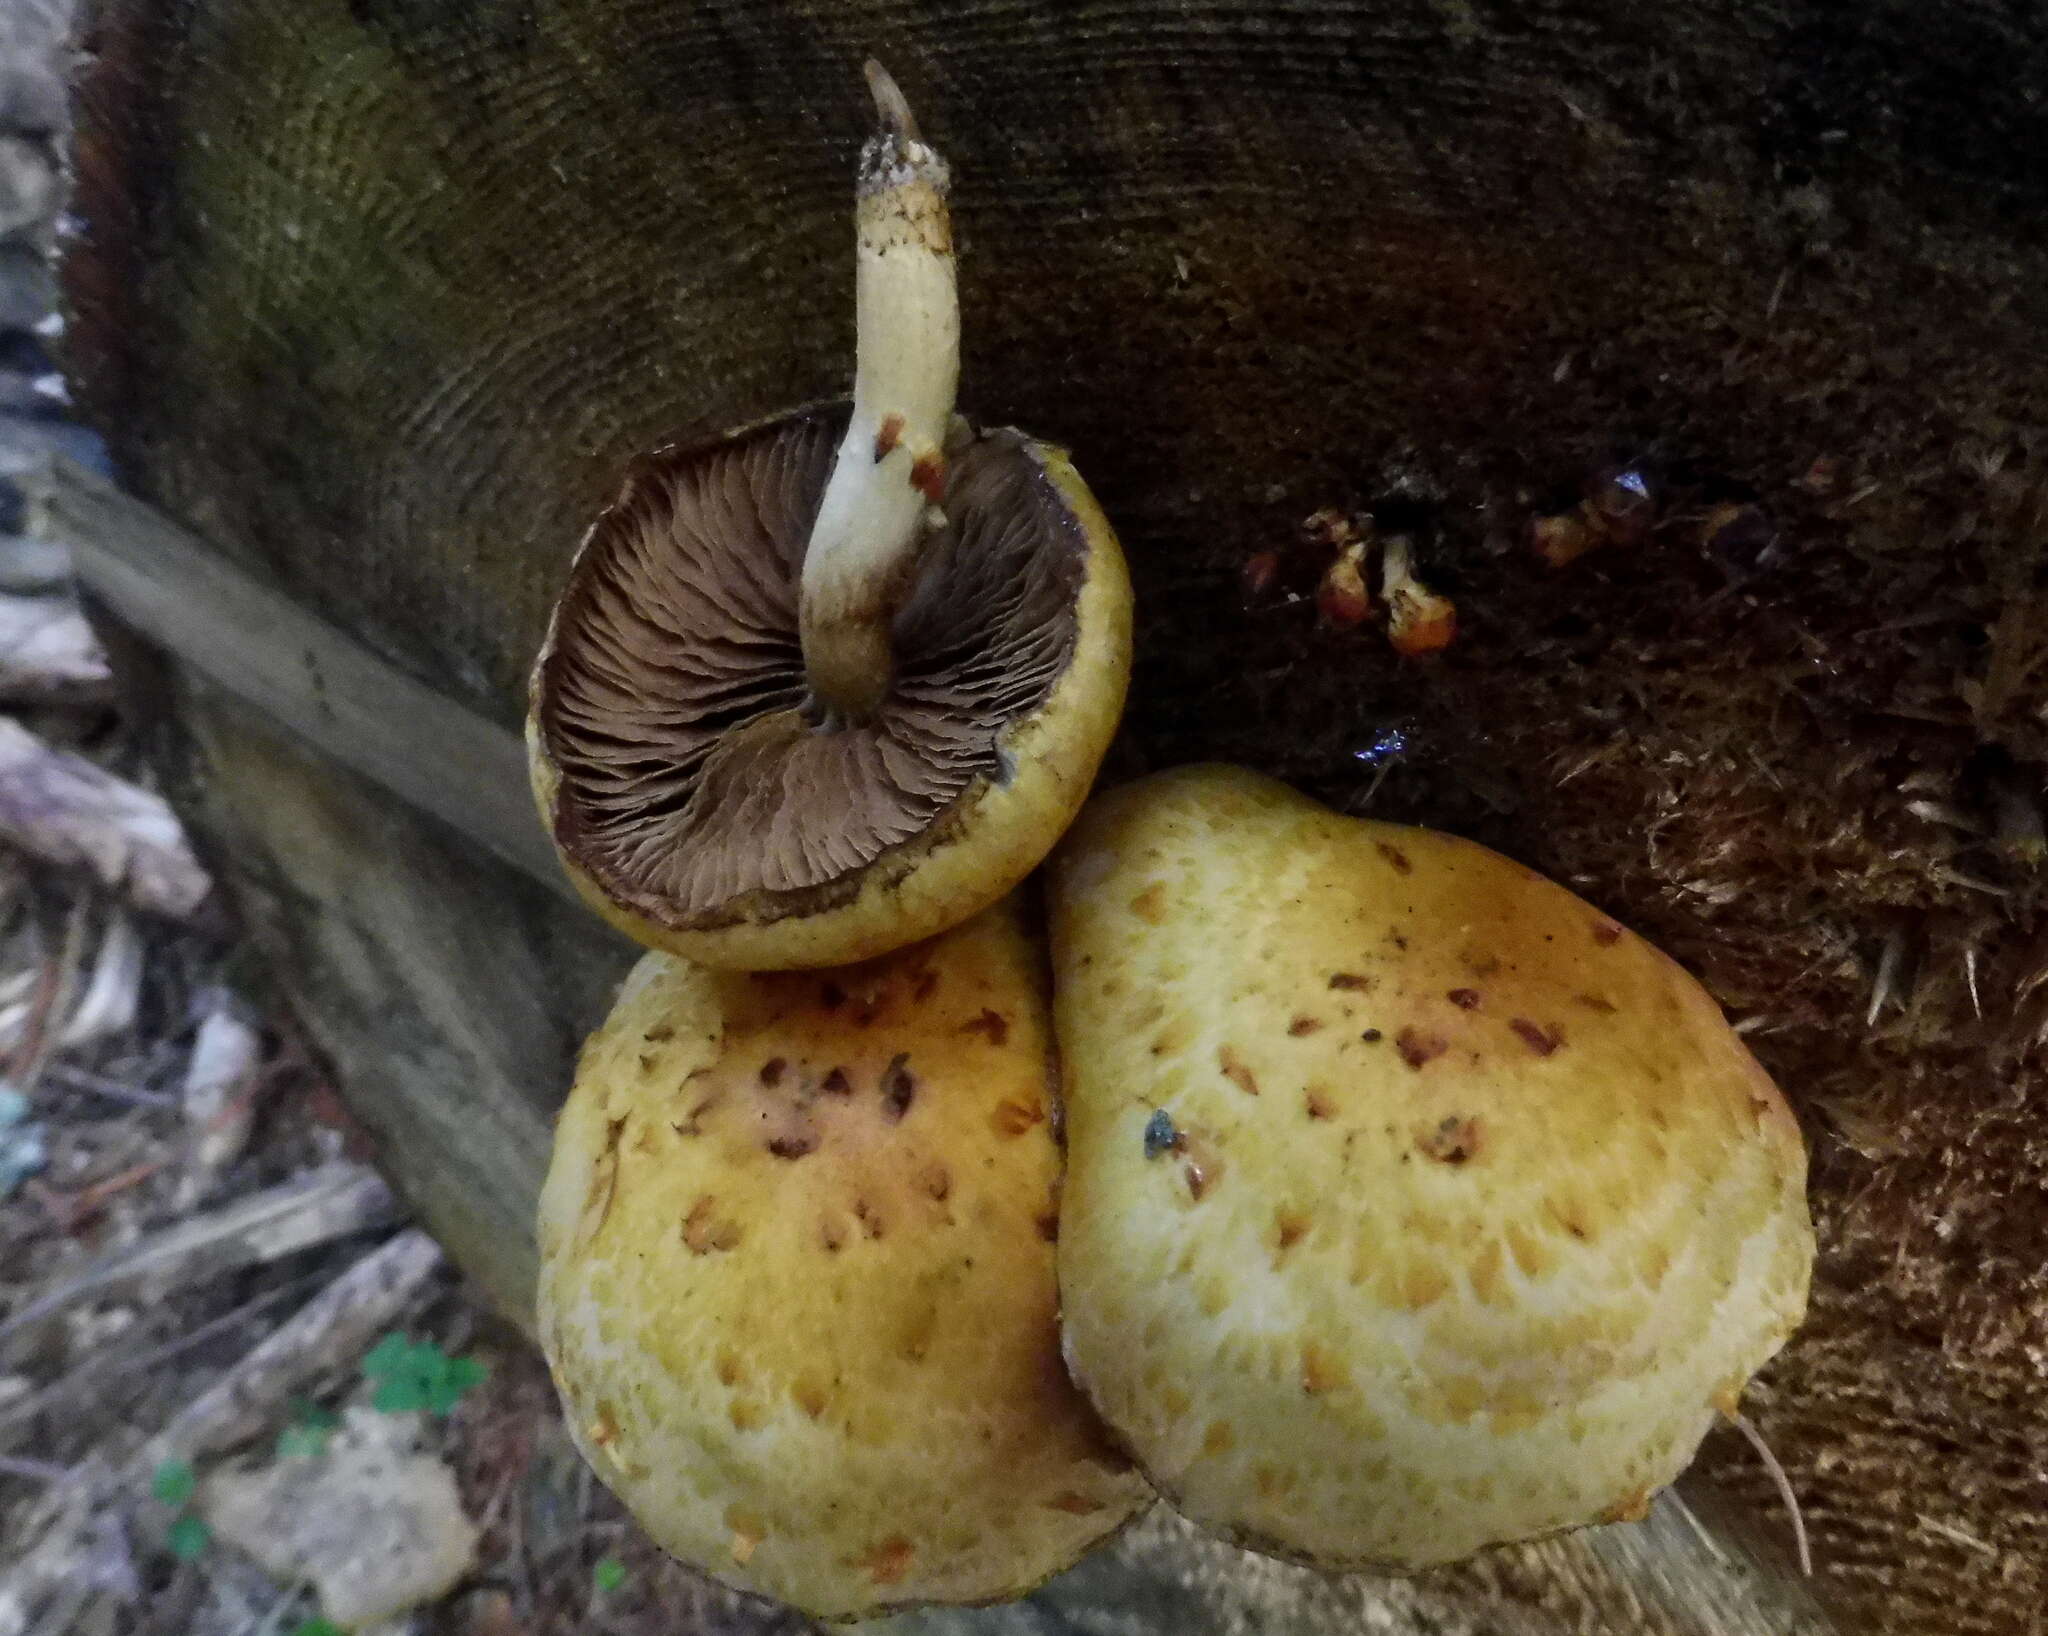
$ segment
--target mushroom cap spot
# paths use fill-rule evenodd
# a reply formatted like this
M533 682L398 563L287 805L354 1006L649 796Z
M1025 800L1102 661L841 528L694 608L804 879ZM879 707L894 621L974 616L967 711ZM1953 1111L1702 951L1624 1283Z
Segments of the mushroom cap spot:
M874 722L825 733L808 723L796 603L803 555L844 412L814 409L650 458L580 546L531 681L527 744L534 792L568 874L588 903L638 942L725 969L803 969L868 959L954 926L1005 895L1038 864L1079 807L1120 717L1130 662L1130 586L1120 549L1099 507L1062 452L1007 430L985 431L950 461L945 527L933 535L894 627L898 677Z
M1611 1515L1618 1495L1652 1494L1685 1467L1724 1398L1777 1350L1803 1315L1813 1251L1802 1139L1782 1098L1699 984L1641 938L1589 936L1605 920L1566 890L1483 848L1446 835L1346 818L1246 771L1197 766L1142 779L1096 799L1052 858L1049 895L1068 1150L1059 1253L1067 1356L1078 1381L1155 1484L1192 1520L1237 1542L1326 1568L1418 1568ZM1140 1109L1165 1102L1220 1176L1200 1197L1130 1135ZM1164 993L1202 1024L1165 1054L1129 1017ZM1289 1019L1336 1002L1360 1007L1343 1025L1297 1035ZM1215 1065L1223 1046L1274 1095L1246 1096ZM1163 887L1157 925L1135 921L1122 908L1155 882ZM1474 985L1475 937L1483 938L1483 1004L1466 1008L1445 996ZM1312 1232L1275 1214L1313 1201Z
M1016 1595L1070 1564L1150 1498L1067 1376L1059 1351L1053 1245L1040 1226L1056 1210L1060 1152L1043 1117L1012 1130L1008 1109L1042 1110L1052 1098L1051 1034L1041 957L1007 903L930 943L832 974L838 1005L815 974L728 975L651 953L631 973L610 1018L588 1042L561 1118L540 1211L539 1331L586 1455L607 1441L633 1458L592 1462L659 1544L702 1571L833 1620L926 1602L977 1602ZM608 1154L604 1218L578 1239L595 1170ZM812 1142L798 1161L775 1157L772 1145L795 1128ZM918 1090L905 1107L891 1107L891 1076L908 1070ZM1003 1039L962 1025L989 1009L1008 1019ZM714 1091L690 1137L674 1125ZM642 1127L656 1136L644 1154L630 1139ZM779 1057L784 1070L766 1083L760 1066ZM847 1092L824 1089L837 1069Z

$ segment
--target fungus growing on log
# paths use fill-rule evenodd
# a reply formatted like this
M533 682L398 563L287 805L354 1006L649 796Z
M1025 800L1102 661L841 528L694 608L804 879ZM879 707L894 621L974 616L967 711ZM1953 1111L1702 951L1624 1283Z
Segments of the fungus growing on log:
M1012 430L975 431L953 414L959 328L945 161L923 140L894 81L869 65L881 128L863 150L856 207L858 364L851 407L806 409L648 459L581 543L534 674L528 733L535 793L569 874L596 909L638 941L726 969L791 969L869 958L955 925L1002 897L1038 863L1080 806L1120 714L1130 663L1130 590L1121 552L1106 519L1063 452Z
M1641 1513L1803 1316L1813 1250L1801 1135L1781 1096L1701 987L1671 960L1562 888L1478 845L1430 831L1344 818L1248 771L1193 766L1124 786L1089 807L1055 856L1051 902L1069 1152L1059 1251L1066 1356L1076 1378L1155 1484L1194 1521L1240 1544L1325 1567L1424 1567L1502 1542Z
M858 966L813 973L719 974L657 952L644 957L584 1055L559 1127L540 1212L539 1331L580 1448L660 1545L704 1572L831 1620L922 1602L982 1602L1020 1594L1075 1560L1151 1498L1063 1372L1052 1244L1042 1227L1055 1213L1061 1160L1052 1125L1052 1046L1041 951L1023 934L1014 905L1000 905L940 938Z

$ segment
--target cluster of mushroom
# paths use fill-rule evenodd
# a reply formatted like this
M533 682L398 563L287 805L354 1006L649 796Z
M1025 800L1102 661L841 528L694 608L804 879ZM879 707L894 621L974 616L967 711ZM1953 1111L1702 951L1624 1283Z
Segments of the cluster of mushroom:
M1359 625L1377 610L1366 581L1370 555L1376 547L1380 558L1380 601L1389 645L1405 657L1418 658L1441 652L1454 641L1458 630L1455 603L1428 587L1414 572L1412 541L1401 533L1380 537L1370 519L1352 516L1334 507L1324 507L1305 520L1293 549L1259 551L1244 564L1241 577L1247 596L1257 602L1276 592L1290 602L1303 600L1305 585L1312 585L1316 609L1325 626L1342 631Z
M1115 537L1065 456L1016 432L972 430L952 415L958 332L944 170L886 77L871 69L883 129L864 151L859 198L859 365L851 410L809 410L652 460L584 541L536 673L530 732L537 793L567 866L597 909L651 948L580 1060L541 1203L540 1334L583 1452L661 1545L701 1569L829 1619L1014 1596L1068 1566L1161 1492L1199 1524L1255 1548L1325 1566L1419 1567L1502 1541L1640 1513L1801 1316L1811 1254L1801 1139L1784 1103L1703 991L1673 963L1559 887L1466 841L1338 816L1253 773L1187 767L1084 801L1121 711L1130 655L1130 589ZM1019 886L1049 856L1042 927Z

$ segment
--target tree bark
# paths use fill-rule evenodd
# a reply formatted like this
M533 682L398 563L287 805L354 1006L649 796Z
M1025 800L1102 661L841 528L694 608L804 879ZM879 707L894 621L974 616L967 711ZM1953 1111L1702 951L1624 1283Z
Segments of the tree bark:
M2048 1598L2048 1174L2036 1038L2048 1016L2039 816L2048 751L2043 569L2048 523L2048 13L1994 0L1930 7L1759 0L1637 8L1619 0L973 4L918 0L408 4L406 0L100 0L81 92L70 343L81 392L136 491L305 612L440 695L509 727L568 550L638 449L842 389L850 369L849 186L867 52L887 60L956 170L968 412L1068 442L1127 541L1140 599L1139 665L1118 771L1208 756L1249 762L1349 808L1472 834L1569 883L1683 958L1721 998L1795 1102L1811 1142L1822 1259L1810 1323L1763 1381L1754 1408L1807 1504L1824 1597L1845 1628L2005 1633L2038 1626ZM486 1151L534 1161L577 1034L597 1016L618 952L513 870L190 682L175 706L205 752L205 809L313 1027L455 1252L516 1295L526 1201ZM1240 567L1331 503L1417 531L1424 575L1460 602L1460 640L1433 665L1401 664L1369 631L1319 632L1306 606L1242 604ZM1641 545L1545 570L1522 531L1615 461L1642 462L1660 486L1660 524ZM1741 1509L1766 1515L1767 1480L1717 1439L1703 1466ZM1518 1588L1439 1603L1549 1618L1555 1583L1532 1566ZM1757 505L1745 537L1716 530L1721 502ZM1625 1619L1583 1596L1559 1617Z

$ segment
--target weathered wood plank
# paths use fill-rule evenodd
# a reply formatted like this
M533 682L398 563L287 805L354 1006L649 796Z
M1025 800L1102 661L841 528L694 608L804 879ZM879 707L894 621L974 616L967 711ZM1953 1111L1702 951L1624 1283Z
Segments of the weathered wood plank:
M112 611L228 692L256 706L321 752L453 827L531 877L574 901L527 791L524 750L518 735L452 702L383 660L84 467L59 459L33 487L42 514L37 526L71 546L81 577Z

